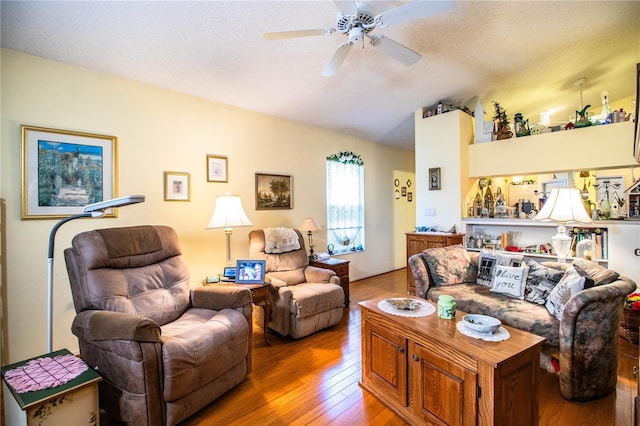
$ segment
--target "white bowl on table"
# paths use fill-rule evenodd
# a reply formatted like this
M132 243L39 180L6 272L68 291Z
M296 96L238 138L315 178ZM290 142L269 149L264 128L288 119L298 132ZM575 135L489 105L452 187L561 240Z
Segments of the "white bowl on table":
M495 333L499 329L501 325L501 321L496 318L484 315L476 314L466 314L462 319L466 327L474 331L481 333Z

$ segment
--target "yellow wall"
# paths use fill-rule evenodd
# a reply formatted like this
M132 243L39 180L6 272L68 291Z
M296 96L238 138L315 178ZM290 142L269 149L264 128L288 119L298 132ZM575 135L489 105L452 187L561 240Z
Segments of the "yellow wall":
M118 136L118 163L119 195L144 194L147 202L121 209L117 219L77 220L62 226L56 238L53 348L77 349L77 340L69 331L74 312L62 252L76 233L95 228L144 224L168 224L177 230L190 266L193 284L205 276L220 272L225 261L225 238L223 230L204 230L214 209L215 197L229 191L240 196L253 227L235 229L232 238L232 258L248 256L248 234L251 229L272 226L299 226L305 217L313 217L326 229L325 180L325 156L344 150L360 153L365 163L365 192L366 252L342 256L351 261L351 280L381 273L404 266L404 237L397 229L412 230L411 203L400 205L393 200L394 177L413 176L414 154L362 139L221 104L114 76L2 49L0 196L6 203L4 222L7 253L2 257L4 319L3 364L14 362L46 352L46 267L48 235L56 220L20 220L20 125L24 124ZM255 211L254 190L256 172L293 175L293 210ZM165 202L163 194L163 171L191 173L191 202ZM206 154L228 155L229 183L206 182ZM324 232L313 233L317 251L325 251L326 241Z

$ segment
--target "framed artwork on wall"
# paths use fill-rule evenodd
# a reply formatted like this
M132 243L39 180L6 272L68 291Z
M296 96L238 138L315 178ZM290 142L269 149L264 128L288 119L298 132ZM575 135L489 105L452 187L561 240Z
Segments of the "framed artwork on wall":
M190 173L174 172L164 172L164 201L190 201Z
M640 120L639 116L640 110L640 62L636 66L636 91L635 114L634 148L634 156L636 161L640 163Z
M440 190L441 188L441 170L438 166L438 168L429 168L429 172L428 176L429 180L429 190Z
M292 209L292 175L284 175L256 173L256 210Z
M80 213L85 205L115 198L117 197L117 137L72 131L21 125L21 156L21 219L45 219L62 218ZM104 217L116 217L116 209L109 209Z
M228 160L226 156L207 155L207 182L228 182L228 174L227 170L228 166Z

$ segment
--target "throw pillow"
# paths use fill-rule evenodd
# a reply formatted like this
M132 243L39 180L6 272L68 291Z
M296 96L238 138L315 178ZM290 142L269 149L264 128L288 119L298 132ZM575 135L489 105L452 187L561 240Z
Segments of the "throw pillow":
M524 299L530 302L542 305L545 304L550 293L564 275L564 271L559 270L547 267L533 260L529 260L525 262L529 268L526 281Z
M559 320L561 320L563 312L567 303L571 297L589 286L593 286L593 281L582 269L572 264L566 271L560 281L551 292L545 305L550 314L554 315Z
M494 277L490 291L492 292L501 293L515 298L524 299L525 286L529 267L515 267L496 265Z
M430 275L430 280L436 285L446 285L475 282L475 268L472 268L471 261L469 254L461 245L452 245L447 247L428 249L423 252L423 256L428 267Z
M497 252L493 250L481 250L479 258L478 267L477 278L476 282L487 287L491 287L494 275L495 266L499 265L517 267L521 266L523 259L523 255L511 255Z
M579 258L573 260L572 264L579 267L587 273L593 280L595 285L602 285L611 283L615 281L619 278L619 274L611 269L608 269L601 265L595 262Z

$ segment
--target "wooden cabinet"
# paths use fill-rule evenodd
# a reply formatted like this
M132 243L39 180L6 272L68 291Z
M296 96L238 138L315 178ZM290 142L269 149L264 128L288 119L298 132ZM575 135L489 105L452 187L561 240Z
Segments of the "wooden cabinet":
M406 233L406 246L407 268L407 292L412 295L416 295L415 286L415 282L408 263L408 258L413 255L429 248L436 248L459 244L463 244L464 234L438 233L421 232L419 233Z
M387 314L378 308L379 299L359 303L362 313L362 386L369 391L410 424L465 425L536 425L538 421L538 392L540 348L545 339L525 332L507 327L511 338L500 342L487 342L467 337L457 330L456 321L439 318L435 313L425 317L413 318ZM465 314L458 312L457 319Z
M312 266L333 270L340 279L340 284L343 289L345 296L345 306L349 307L350 301L350 296L349 285L350 281L349 276L349 265L350 261L336 258L328 258L326 259L311 260L309 264Z

